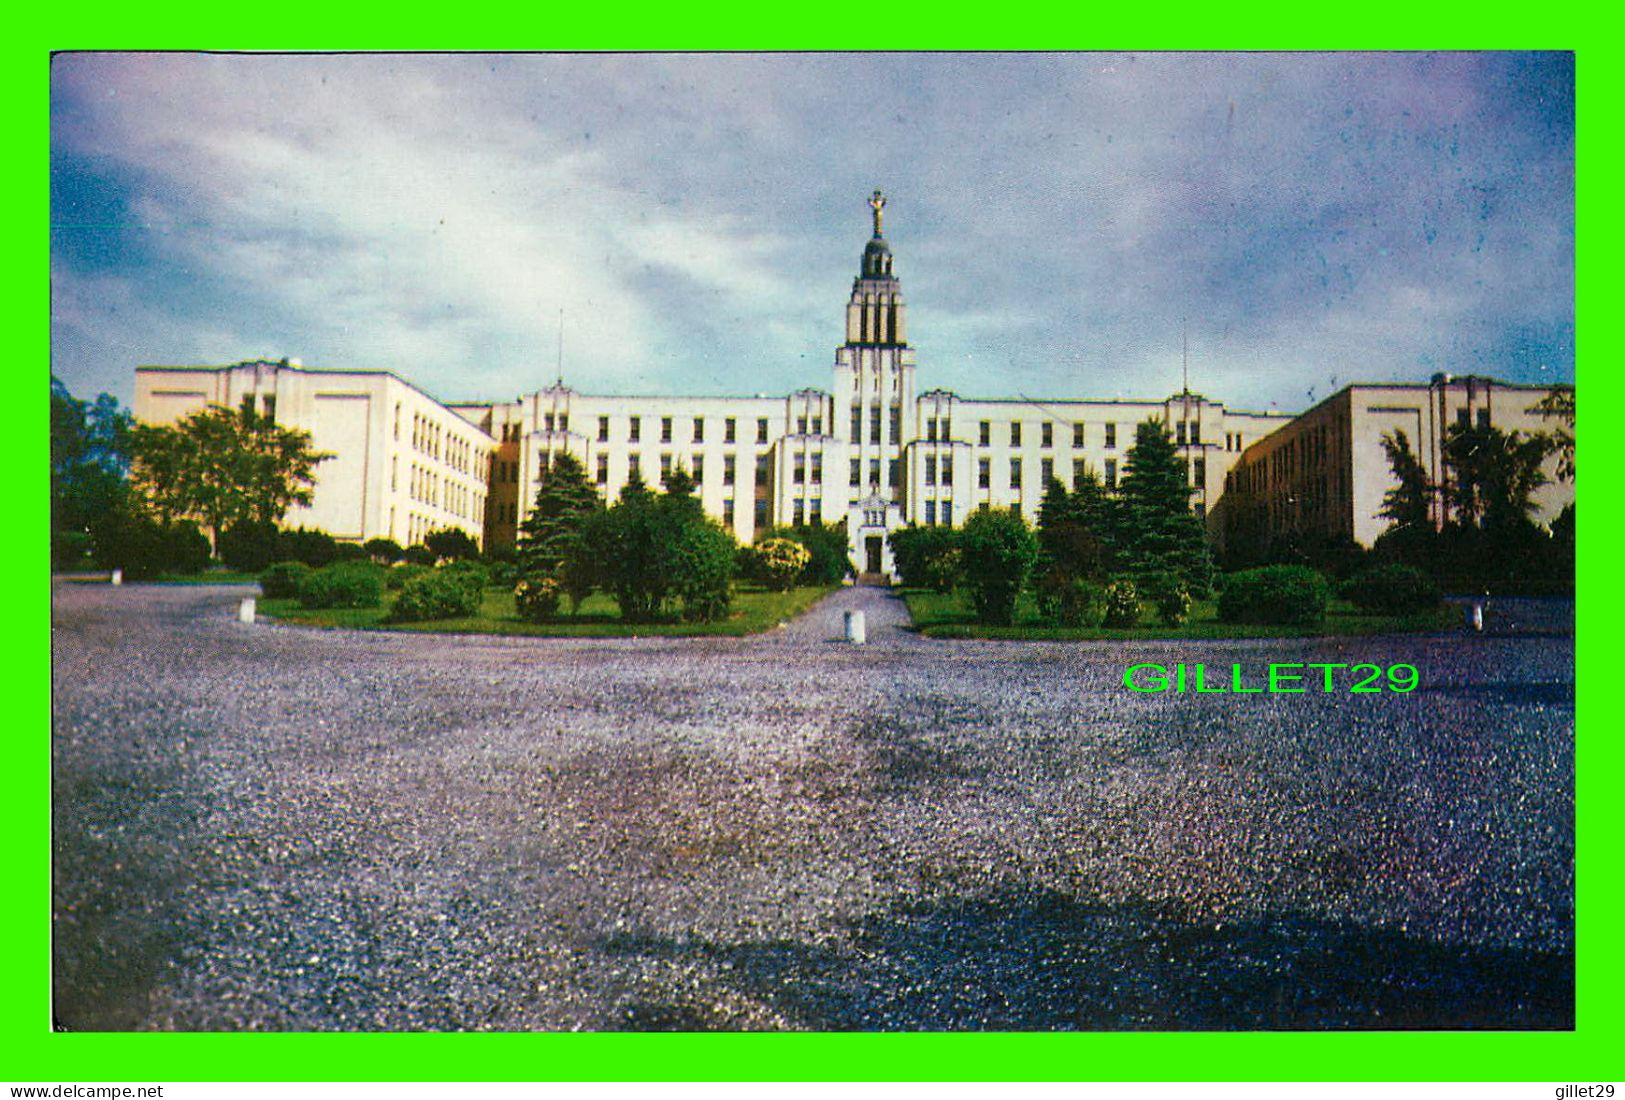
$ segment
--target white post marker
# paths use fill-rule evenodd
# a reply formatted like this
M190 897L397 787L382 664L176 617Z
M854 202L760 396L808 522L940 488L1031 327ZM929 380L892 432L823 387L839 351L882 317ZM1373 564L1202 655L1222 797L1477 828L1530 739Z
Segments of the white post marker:
M1484 607L1483 602L1474 600L1469 606L1466 613L1467 625L1475 631L1482 632Z
M242 597L238 612L238 619L239 623L251 624L255 622L256 604L256 597Z
M123 573L122 569L116 568L111 571L110 583L114 586L120 586L123 582Z
M845 611L845 626L846 640L854 644L866 644L866 623L865 614L862 610L854 611Z

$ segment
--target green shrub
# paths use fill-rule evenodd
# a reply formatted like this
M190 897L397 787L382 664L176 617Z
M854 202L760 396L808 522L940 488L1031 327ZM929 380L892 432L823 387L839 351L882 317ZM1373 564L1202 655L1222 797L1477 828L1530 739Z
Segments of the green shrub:
M557 614L564 594L563 586L554 577L539 577L520 580L514 588L516 606L519 617L524 621L536 623L548 621Z
M765 585L776 591L786 591L795 586L812 556L803 545L793 540L784 538L770 538L754 546L760 566L760 574Z
M1040 617L1046 621L1065 627L1099 626L1103 613L1105 596L1101 587L1082 577L1073 576L1060 569L1052 569L1039 578L1034 585Z
M329 534L319 530L301 528L282 532L279 537L276 555L277 560L292 560L299 561L318 569L335 561L338 556L337 541Z
M128 580L150 579L164 573L193 574L201 572L209 563L209 543L192 521L160 523L144 513L122 511L105 517L90 534L96 561L102 568L121 569Z
M292 561L285 561L272 564L260 572L259 581L263 596L268 599L293 598L299 596L302 584L312 571L310 567L302 562Z
M958 541L964 576L978 621L990 625L1010 625L1014 618L1016 603L1037 558L1038 548L1036 537L1018 513L1000 509L974 513L959 534Z
M409 580L403 587L390 615L392 621L412 622L438 620L473 615L479 610L483 595L483 584L474 572L452 568L436 568Z
M1342 586L1342 595L1363 610L1393 614L1407 614L1428 610L1438 605L1441 597L1439 586L1430 575L1416 567L1400 564L1388 564L1367 569L1358 573Z
M438 571L455 575L481 590L490 585L490 576L488 568L479 562L464 559L451 561L442 566L437 567Z
M274 523L243 522L229 527L220 533L217 542L218 557L231 569L244 572L259 572L280 559L281 535Z
M397 591L403 588L406 583L415 578L429 572L430 567L425 565L409 563L404 563L388 568L386 575L386 586L389 590Z
M1168 572L1158 572L1143 578L1139 587L1140 595L1157 609L1158 615L1167 626L1181 626L1189 616L1192 604L1191 592L1179 576Z
M382 602L383 582L383 569L370 562L339 562L317 569L305 576L299 586L298 593L301 606L307 608L367 608L379 606Z
M453 560L474 559L479 557L479 548L471 536L461 528L446 528L428 533L423 540L425 547L439 559Z
M407 547L403 553L403 558L407 563L429 567L434 566L438 560L435 553L422 544L418 543Z
M1232 623L1304 625L1316 625L1324 619L1328 596L1328 586L1319 572L1306 566L1278 565L1242 571L1226 576L1218 607L1220 621Z
M800 583L811 585L834 584L839 583L852 572L845 526L843 522L832 524L807 524L796 527L781 526L770 528L758 534L758 542L771 538L786 538L801 544L809 552L809 559L802 571ZM750 580L762 580L746 573Z
M1103 625L1112 628L1131 628L1138 624L1141 614L1141 605L1138 591L1132 580L1124 578L1112 582L1105 588L1104 599L1105 607Z
M517 564L510 560L491 560L484 564L487 572L487 584L492 587L510 588L516 585L520 580Z
M693 622L709 622L725 617L731 604L732 592L731 584L736 544L732 536L718 524L698 520L683 526L672 548L674 575L671 593L681 601L683 619Z
M890 542L894 560L901 582L909 587L925 588L944 594L952 591L962 580L962 556L958 547L958 532L951 528L942 526L904 528L891 533Z
M406 551L393 539L378 537L367 540L362 546L363 553L381 564L390 565L402 560Z

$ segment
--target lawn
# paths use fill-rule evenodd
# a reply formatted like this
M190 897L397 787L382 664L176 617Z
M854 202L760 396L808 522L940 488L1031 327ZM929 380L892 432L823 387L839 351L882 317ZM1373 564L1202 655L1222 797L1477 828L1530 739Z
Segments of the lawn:
M1331 600L1325 621L1317 626L1253 625L1218 622L1216 600L1195 601L1188 621L1178 628L1162 624L1153 613L1145 615L1140 626L1124 629L1096 627L1064 628L1041 623L1031 594L1024 594L1017 607L1016 624L1005 628L976 624L968 595L962 588L947 596L922 589L907 589L901 592L918 631L930 637L1026 640L1086 640L1219 639L1359 635L1410 632L1430 632L1453 628L1460 623L1461 609L1446 605L1417 615L1399 616L1363 612L1346 601Z
M399 593L387 590L382 607L367 609L302 609L294 599L262 600L258 608L264 615L291 623L321 627L451 633L473 633L542 636L736 636L764 632L800 614L838 586L797 587L786 592L772 592L755 586L736 586L732 611L726 619L708 623L665 622L633 624L621 622L614 599L596 592L583 603L576 616L561 613L553 623L533 624L518 619L512 589L500 587L487 588L479 615L431 622L392 623L385 620Z

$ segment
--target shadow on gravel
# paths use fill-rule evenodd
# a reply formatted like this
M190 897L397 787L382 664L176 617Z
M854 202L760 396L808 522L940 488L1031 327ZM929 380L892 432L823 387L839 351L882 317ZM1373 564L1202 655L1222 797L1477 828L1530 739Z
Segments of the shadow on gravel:
M605 953L699 963L721 985L769 1006L798 1026L819 1030L1054 1030L1573 1029L1574 961L1571 955L1444 945L1401 933L1286 915L1241 924L1197 922L1145 905L1091 905L1054 892L1011 892L997 895L910 902L858 922L845 940L830 946L787 940L729 943L622 936L604 942ZM731 1023L700 1005L640 1003L625 1010L621 1026L634 1030L725 1030Z

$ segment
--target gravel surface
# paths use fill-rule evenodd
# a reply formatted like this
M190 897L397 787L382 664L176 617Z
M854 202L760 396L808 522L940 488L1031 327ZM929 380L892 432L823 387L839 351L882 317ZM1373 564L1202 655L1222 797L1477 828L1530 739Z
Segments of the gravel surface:
M1058 644L936 642L909 634L902 604L882 589L844 589L794 623L758 638L566 640L333 632L234 620L242 588L59 585L53 591L55 1013L70 1030L1566 1028L1573 1026L1573 640L1558 628L1573 605L1533 606L1510 632L1360 639ZM1411 662L1424 679L1413 695L1151 695L1122 688L1127 663L1181 661L1258 669L1271 660ZM843 610L867 613L869 645L841 643Z

